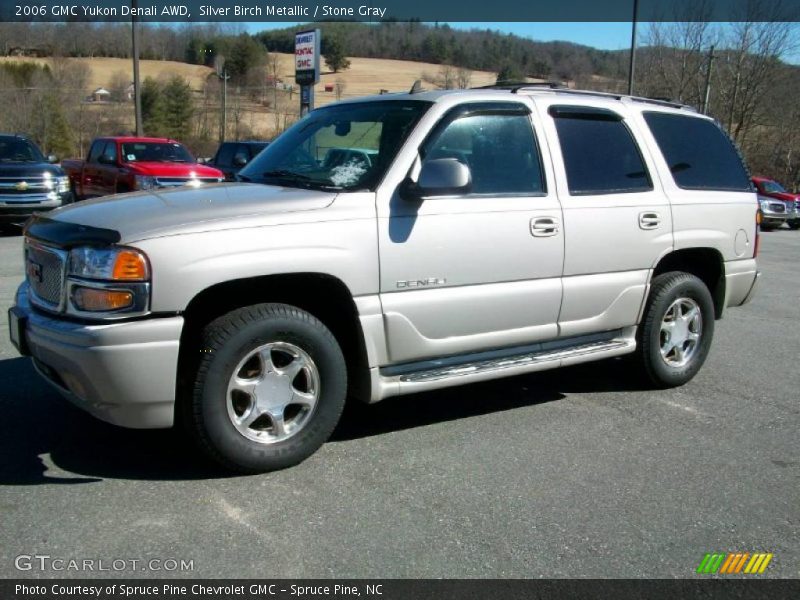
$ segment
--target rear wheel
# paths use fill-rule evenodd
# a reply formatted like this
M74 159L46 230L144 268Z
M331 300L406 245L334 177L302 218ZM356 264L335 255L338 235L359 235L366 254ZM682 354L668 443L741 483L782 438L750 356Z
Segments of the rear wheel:
M653 280L642 323L637 334L637 348L638 358L649 380L655 385L663 388L680 386L691 380L703 365L710 349L714 330L714 309L710 292L702 280L691 274L680 272L670 272L658 276Z
M193 392L190 429L208 454L226 468L242 472L263 472L295 465L314 453L331 435L341 415L347 390L346 366L340 347L327 327L310 314L295 307L281 304L261 304L236 310L212 322L203 331L202 354Z

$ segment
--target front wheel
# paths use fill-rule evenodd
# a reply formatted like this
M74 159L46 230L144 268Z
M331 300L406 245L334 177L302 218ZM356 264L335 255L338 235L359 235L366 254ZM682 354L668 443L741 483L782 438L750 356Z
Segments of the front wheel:
M231 470L254 473L275 470L295 465L314 453L331 435L343 410L347 387L346 366L340 347L328 328L310 314L295 307L281 304L260 304L233 311L209 324L203 331L200 362L193 392L190 429L204 450L221 465Z
M792 230L796 230L800 229L800 220L795 220L797 221L792 221L788 223L789 228Z
M658 276L653 280L642 323L637 334L637 348L638 358L651 382L661 388L677 387L690 381L703 365L709 352L714 332L714 308L710 292L702 280L693 275L682 272L670 272Z

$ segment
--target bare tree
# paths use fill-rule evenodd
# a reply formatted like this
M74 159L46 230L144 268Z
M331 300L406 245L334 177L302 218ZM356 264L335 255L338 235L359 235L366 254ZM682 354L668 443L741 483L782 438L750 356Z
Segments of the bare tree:
M456 77L457 81L457 87L460 89L467 89L471 86L472 78L472 70L462 67L458 69Z

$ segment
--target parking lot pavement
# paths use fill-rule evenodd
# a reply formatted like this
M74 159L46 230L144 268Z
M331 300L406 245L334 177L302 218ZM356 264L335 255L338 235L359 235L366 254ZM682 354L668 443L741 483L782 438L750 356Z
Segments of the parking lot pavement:
M691 577L705 552L758 551L775 553L766 576L800 577L800 446L797 441L800 338L800 233L783 230L763 235L760 265L764 273L759 293L751 305L731 311L718 325L710 359L695 380L679 390L642 391L620 360L385 401L372 407L350 407L332 441L299 467L262 476L230 477L210 469L178 435L168 431L129 431L105 425L66 404L35 375L28 360L17 357L9 343L5 319L0 326L0 577L41 576L37 570L16 571L16 556L37 554L66 559L125 560L172 559L192 561L192 572L124 570L124 576L274 577ZM0 240L0 303L5 313L21 275L21 238L4 236ZM47 571L47 575L76 577L93 573Z

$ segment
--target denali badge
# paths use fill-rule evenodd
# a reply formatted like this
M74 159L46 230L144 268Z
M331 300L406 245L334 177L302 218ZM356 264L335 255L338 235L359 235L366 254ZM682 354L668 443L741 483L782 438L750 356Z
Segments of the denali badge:
M447 282L445 278L432 277L419 280L405 280L397 281L396 285L398 289L416 288L443 285Z

